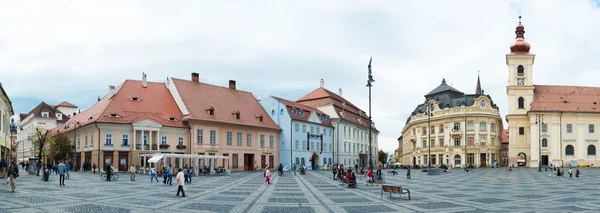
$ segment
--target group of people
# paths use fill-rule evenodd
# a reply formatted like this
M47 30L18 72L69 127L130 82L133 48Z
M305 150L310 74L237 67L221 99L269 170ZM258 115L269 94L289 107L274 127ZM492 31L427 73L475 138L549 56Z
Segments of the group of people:
M96 168L97 168L96 164L94 161L91 165L88 161L84 161L83 164L82 171L84 172L92 170L94 174L96 172Z

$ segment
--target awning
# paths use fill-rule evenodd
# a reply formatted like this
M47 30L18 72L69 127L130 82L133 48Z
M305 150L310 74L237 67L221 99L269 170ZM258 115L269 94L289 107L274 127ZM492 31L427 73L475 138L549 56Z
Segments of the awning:
M163 158L163 155L156 155L154 156L146 162L150 163L156 163Z

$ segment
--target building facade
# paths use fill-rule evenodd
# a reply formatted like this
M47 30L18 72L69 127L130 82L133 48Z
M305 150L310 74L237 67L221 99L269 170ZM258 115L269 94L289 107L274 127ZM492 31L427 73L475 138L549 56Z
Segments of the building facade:
M66 123L70 119L69 114L67 114L58 109L58 105L50 105L44 102L42 102L26 114L22 113L20 115L20 121L17 128L16 149L19 157L18 161L28 161L29 158L37 158L37 154L40 150L39 147L35 147L33 142L36 140L35 132L37 128L41 131L50 130L62 125ZM63 102L73 107L77 109L74 105Z
M358 165L366 168L369 163L369 152L371 152L371 158L374 166L378 164L377 156L379 131L375 127L374 122L370 123L368 114L363 111L355 105L342 97L342 90L338 89L338 94L332 92L324 88L324 82L322 79L320 87L296 101L297 103L314 107L327 114L330 115L333 127L335 131L332 137L334 138L332 162L349 166ZM371 144L369 144L369 132L371 129Z
M503 166L508 166L509 164L509 133L507 129L506 129L502 131L502 159L500 165Z
M0 161L8 161L10 158L9 154L12 146L11 140L10 127L10 118L14 113L10 99L2 86L0 82Z
M101 171L106 163L112 164L117 171L127 171L130 165L145 166L144 159L138 154L169 153L177 153L181 154L188 153L186 144L191 143L189 128L181 120L183 116L178 108L165 83L157 82L148 82L144 73L141 80L127 80L117 87L109 86L108 94L96 102L92 107L74 116L65 124L53 130L54 134L61 133L66 134L75 148L73 161L77 168L81 168L84 162L88 162L88 165L96 164ZM179 159L169 159L166 163L175 166L183 166ZM163 165L146 165L147 167L152 166L158 167Z
M218 162L214 167L224 167L236 171L249 171L263 169L266 165L272 168L279 165L279 149L281 128L276 124L262 107L252 93L237 89L235 80L230 80L228 87L217 86L200 82L198 73L192 73L191 80L169 78L166 84L179 109L183 114L183 120L190 128L190 135L193 140L190 144L190 154L226 156L230 158L229 165L224 165L227 161ZM200 160L200 166L209 166L206 161Z
M471 165L475 167L490 167L500 159L501 134L503 126L498 107L494 104L491 97L483 93L478 79L475 94L465 94L446 84L444 79L440 85L425 96L425 103L418 105L412 113L402 131L402 156L404 164L414 166L418 165L427 167L430 161L432 166L438 167L442 165L458 168Z
M520 20L515 30L516 40L510 47L511 52L506 55L506 62L509 74L507 89L509 104L509 112L506 119L509 124L509 164L530 167L546 166L551 164L557 166L600 165L600 158L596 153L600 137L600 109L598 105L600 101L600 87L569 86L533 85L533 67L535 56L529 52L531 45L524 40L525 29Z
M289 168L293 165L304 165L310 170L322 168L326 165L331 165L332 159L333 126L329 115L313 107L308 106L278 97L271 96L258 101L269 114L272 119L281 127L282 131L280 135L281 141L280 150L279 154L281 163L285 165Z

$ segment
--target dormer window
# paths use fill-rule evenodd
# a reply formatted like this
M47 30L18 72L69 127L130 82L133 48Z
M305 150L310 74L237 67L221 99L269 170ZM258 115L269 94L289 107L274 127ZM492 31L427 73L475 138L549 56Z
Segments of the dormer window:
M214 109L215 108L211 107L207 109L206 108L206 112L210 115L214 115Z
M121 117L119 115L115 113L111 113L110 116L111 117Z
M47 112L42 112L42 117L47 118L49 117L49 113Z
M263 115L260 115L256 116L256 119L261 122L263 122Z
M296 111L297 110L293 109L291 111L293 115L296 115Z
M304 111L300 110L300 116L303 117L304 117Z
M169 120L172 121L176 121L176 118L172 117L170 117Z
M480 105L481 108L485 108L486 106L486 104L484 100L481 100Z
M62 114L60 113L56 113L56 116L58 120L62 120Z
M234 112L232 112L232 114L234 117L234 118L239 120L240 118L240 112L238 111Z
M141 101L141 98L137 97L133 96L135 97L131 97L127 99L129 100L134 101Z

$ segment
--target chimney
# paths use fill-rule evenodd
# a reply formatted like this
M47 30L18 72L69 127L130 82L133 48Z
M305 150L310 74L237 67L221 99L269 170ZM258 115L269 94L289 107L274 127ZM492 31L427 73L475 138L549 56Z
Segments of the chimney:
M109 97L112 97L115 93L115 86L111 85L109 85Z
M339 88L338 93L339 96L342 96L342 90L343 89Z
M229 88L235 90L236 90L236 81L234 80L229 80Z
M98 97L97 101L99 102L101 99L99 96Z
M142 78L142 86L143 88L147 88L147 84L146 75L147 74L143 73Z
M193 72L191 75L191 79L193 82L197 82L198 84L199 80L199 73L197 73Z
M320 87L323 88L324 88L324 79L321 79L320 82Z

